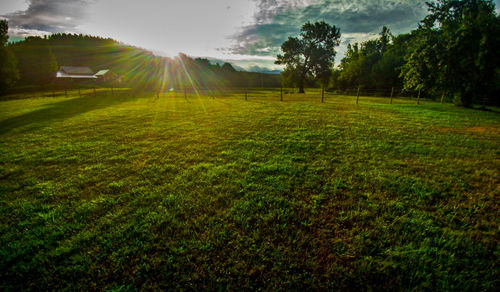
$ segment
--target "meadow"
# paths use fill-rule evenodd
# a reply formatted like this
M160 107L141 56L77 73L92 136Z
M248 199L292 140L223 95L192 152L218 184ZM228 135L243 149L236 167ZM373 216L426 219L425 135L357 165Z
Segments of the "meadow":
M95 95L89 91L53 97L41 94L21 99L0 100L0 290L106 290L123 291L145 289L278 290L327 289L360 290L494 290L500 286L499 246L500 140L500 114L495 111L470 110L436 102L395 99L392 105L387 98L361 97L358 106L352 96L327 96L323 104L318 92L309 90L307 95L287 94L281 103L278 91L253 91L246 102L242 93L217 96L189 94L185 100L182 93L151 94L126 90L102 91Z

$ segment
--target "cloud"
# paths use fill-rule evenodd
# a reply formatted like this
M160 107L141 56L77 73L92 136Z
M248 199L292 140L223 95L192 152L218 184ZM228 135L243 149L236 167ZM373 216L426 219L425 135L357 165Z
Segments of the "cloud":
M12 39L33 35L63 32L83 33L113 38L170 55L175 55L180 51L196 56L212 57L239 60L259 57L252 62L274 68L272 60L279 53L281 44L290 36L298 35L301 27L305 22L323 20L340 28L343 36L341 46L338 50L337 60L341 59L347 43L358 42L374 38L383 25L387 25L395 35L411 31L427 13L425 0L210 0L17 0L0 0L0 16L9 19L9 34ZM495 0L499 12L500 0ZM248 68L251 64L244 64Z
M1 15L18 11L25 10L27 9L29 5L28 6L29 3L23 0L3 0L0 4L0 15Z
M2 15L9 20L10 36L20 36L24 34L29 34L30 31L37 35L49 33L66 32L76 32L78 23L86 16L85 12L91 0L30 0L28 8L23 11L19 11Z
M181 52L196 56L206 56L222 58L227 51L215 49L231 47L233 41L227 37L235 33L236 29L253 21L253 16L256 10L255 3L249 0L140 0L96 0L96 3L89 7L89 16L79 28L85 33L110 37L127 43L138 44L149 49L155 49L159 51L163 51L165 55L174 56Z
M272 22L275 16L281 13L287 13L287 11L302 9L312 5L322 4L320 0L254 0L257 4L258 9L258 13L256 13L255 18L257 24L264 24Z
M231 49L234 54L265 55L277 54L282 43L290 36L298 34L302 25L306 22L323 20L340 28L344 36L343 41L350 41L357 34L356 40L364 40L359 35L371 36L381 30L382 26L387 25L395 33L407 32L416 27L418 23L427 13L425 0L328 0L300 1L260 0L258 4L259 10L255 16L255 24L243 27L233 38L237 44Z
M13 36L20 38L24 38L30 36L43 36L51 34L49 32L33 29L27 29L19 28L13 27L15 28L9 28L9 34L11 34Z
M258 24L247 26L240 32L233 36L237 42L232 48L232 53L237 54L241 54L266 56L279 52L279 48L285 39L286 40L289 35L293 35L298 33L300 29L295 25L289 24L271 23L269 24Z

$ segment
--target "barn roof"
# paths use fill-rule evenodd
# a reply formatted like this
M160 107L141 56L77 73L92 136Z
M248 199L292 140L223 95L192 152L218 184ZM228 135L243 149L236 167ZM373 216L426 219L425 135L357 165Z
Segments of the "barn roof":
M82 79L96 79L98 78L94 75L90 75L72 74L68 74L62 71L58 71L56 75L57 78L65 78Z
M67 66L61 66L59 70L61 72L72 75L93 75L93 71L88 67Z
M105 70L101 70L96 73L95 76L99 77L102 76L106 75L110 70L108 69L103 69Z
M94 74L92 70L88 67L65 66L61 66L59 70L56 75L57 78L61 78L82 79L98 79L105 76L109 73L111 73L110 69L105 69L101 70Z

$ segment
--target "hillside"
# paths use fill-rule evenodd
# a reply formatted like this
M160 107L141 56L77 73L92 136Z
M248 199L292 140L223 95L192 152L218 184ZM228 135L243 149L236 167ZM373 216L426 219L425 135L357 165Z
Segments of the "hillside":
M70 34L53 34L46 38L34 37L29 37L24 40L9 45L17 59L21 77L17 85L46 85L51 83L59 66L87 66L96 71L103 69L110 69L121 77L124 86L132 87L169 88L195 87L199 88L228 87L277 87L281 85L280 75L237 71L228 63L222 65L212 64L208 59L194 58L181 54L174 58L158 56L147 50L122 44L112 39Z

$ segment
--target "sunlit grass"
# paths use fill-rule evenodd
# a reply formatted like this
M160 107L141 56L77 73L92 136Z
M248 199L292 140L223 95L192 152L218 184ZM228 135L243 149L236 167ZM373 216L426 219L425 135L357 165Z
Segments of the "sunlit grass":
M283 103L278 90L251 90L246 101L244 92L204 94L166 92L159 95L128 91L85 91L81 98L75 90L66 95L0 101L0 288L63 289L205 288L253 289L348 288L352 290L372 288L492 290L498 285L498 219L500 124L498 113L462 109L430 102L415 105L415 100L395 99L391 106L387 98L361 97L357 106L355 97L328 95L322 104L320 91L310 90L306 95L285 94Z

